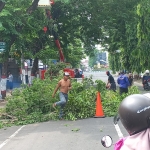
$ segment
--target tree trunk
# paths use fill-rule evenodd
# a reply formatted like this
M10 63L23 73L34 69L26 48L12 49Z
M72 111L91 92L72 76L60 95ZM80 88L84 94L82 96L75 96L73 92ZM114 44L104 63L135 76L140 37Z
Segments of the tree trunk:
M5 5L5 3L1 1L0 2L0 12L1 12Z
M34 0L31 6L27 9L27 13L31 14L37 7L38 5L39 0Z
M35 58L33 64L32 71L31 69L31 74L32 76L36 76L37 72L39 71L38 64L38 58Z
M4 63L3 61L2 68L2 75L7 77L7 73L8 63L8 58Z

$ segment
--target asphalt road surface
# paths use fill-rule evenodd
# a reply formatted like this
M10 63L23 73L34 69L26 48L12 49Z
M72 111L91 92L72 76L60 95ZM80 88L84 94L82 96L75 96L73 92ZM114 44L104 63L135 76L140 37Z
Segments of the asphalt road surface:
M0 150L108 150L102 146L101 143L101 138L105 135L110 135L112 138L114 144L118 139L119 141L119 137L128 135L120 122L119 125L119 129L118 127L116 131L116 128L113 123L113 118L111 117L107 117L103 118L90 118L81 120L73 121L50 121L42 123L38 123L22 126L17 126L6 128L0 130ZM100 79L104 81L105 82L107 82L107 77L104 72L100 72L96 73L92 73L93 75L93 80ZM140 83L137 83L137 85L141 91L141 93L145 93L145 91L142 91L142 87ZM91 73L85 73L85 77L91 75ZM113 146L107 149L109 150L113 150ZM116 81L117 77L115 77Z
M50 122L32 124L24 126L18 127L12 127L5 129L1 129L0 132L0 149L5 150L102 150L106 149L101 144L101 138L105 135L110 135L115 143L119 138L117 133L113 124L113 118L90 118L88 119L73 121L48 121ZM124 136L127 135L127 134L121 125L120 125L122 132ZM113 146L109 148L107 149L109 150L113 150Z

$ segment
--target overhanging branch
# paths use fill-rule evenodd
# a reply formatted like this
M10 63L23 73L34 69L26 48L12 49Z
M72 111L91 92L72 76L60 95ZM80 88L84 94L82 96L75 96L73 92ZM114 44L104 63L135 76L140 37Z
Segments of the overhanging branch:
M38 5L39 0L34 0L31 6L27 9L27 13L31 14L37 7Z

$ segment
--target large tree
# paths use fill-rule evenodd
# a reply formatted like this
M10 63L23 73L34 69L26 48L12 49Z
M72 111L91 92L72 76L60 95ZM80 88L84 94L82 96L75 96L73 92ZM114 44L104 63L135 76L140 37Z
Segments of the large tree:
M150 69L149 55L150 53L150 42L149 44L150 38L150 19L149 21L150 15L150 10L149 5L150 7L150 1L146 0L141 1L137 6L137 13L138 17L137 32L138 44L138 48L137 57L140 58L139 61L140 65L142 65L143 71L148 69Z
M136 26L137 24L136 7L139 1L135 0L132 1L128 0L122 0L124 1L119 0L116 0L112 1L107 1L106 9L105 9L107 13L104 29L107 35L108 35L103 42L109 45L108 51L109 51L111 56L114 58L110 59L115 61L113 68L118 71L118 69L125 69L131 71L137 70L141 69L139 64L138 61L136 65L134 65L136 58L138 57L135 57L137 52L137 39L136 35L137 33ZM119 58L117 52L116 54L116 50L120 50ZM122 68L118 68L119 65ZM112 53L115 55L111 55ZM119 59L120 61L117 60Z
M21 49L20 49L22 52L22 47L21 38L24 26L26 25L26 22L28 22L29 16L37 7L38 1L40 0L34 0L32 3L30 0L24 1L23 0L19 1L10 1L8 0L6 3L1 1L0 6L4 5L1 7L1 11L2 10L0 14L1 18L0 29L0 40L4 42L6 42L6 51L2 54L4 63L3 62L3 66L2 73L5 74L7 73L7 60L10 55L9 53L11 49L13 44L19 39L20 39L20 43L21 43L19 48L17 48L18 51L21 46Z
M95 44L107 45L106 50L114 54L117 49L121 50L121 53L114 58L114 66L115 70L122 69L118 67L120 66L125 69L135 71L133 70L140 71L145 68L148 63L147 55L149 51L148 43L149 37L147 33L148 31L148 26L149 8L147 7L148 1L134 0L133 1L127 0L94 0L96 1L86 0L79 1L73 0L57 0L52 7L51 12L52 18L47 20L44 9L36 9L37 7L38 0L30 1L19 1L17 0L13 1L8 0L1 10L0 15L1 19L0 28L0 39L7 42L7 47L6 56L9 56L9 51L13 52L17 49L17 53L24 53L24 57L33 57L36 59L42 59L54 56L54 58L58 59L58 51L55 46L53 39L48 38L53 34L54 30L59 38L61 46L62 46L66 62L70 62L73 66L77 66L85 53L90 56L94 55ZM48 26L48 30L45 34L42 30L44 26ZM50 56L43 54L47 54L51 52ZM117 64L120 63L117 59L121 60L121 64Z

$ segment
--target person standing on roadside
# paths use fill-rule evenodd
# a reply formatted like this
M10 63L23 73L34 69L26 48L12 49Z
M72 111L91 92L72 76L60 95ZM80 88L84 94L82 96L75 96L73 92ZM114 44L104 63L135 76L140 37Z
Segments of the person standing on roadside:
M130 84L131 87L133 84L133 77L132 73L129 73L128 79Z
M53 99L55 95L59 88L60 93L59 91L59 97L60 101L54 103L53 105L54 109L56 106L60 106L60 108L59 119L63 119L63 114L64 116L63 111L63 109L65 106L68 100L68 91L71 90L71 82L69 78L70 76L68 72L65 72L64 75L63 79L60 80L57 85L52 95Z
M8 71L8 83L10 91L11 95L12 94L13 84L13 76L10 71L9 73Z
M128 88L130 85L128 78L125 74L124 76L124 71L123 71L121 72L120 73L120 74L117 80L117 82L119 85L120 95L123 93L128 93Z
M106 74L108 77L108 81L106 85L106 89L107 88L110 90L114 90L112 91L116 92L116 84L114 78L110 73L111 72L107 71Z

